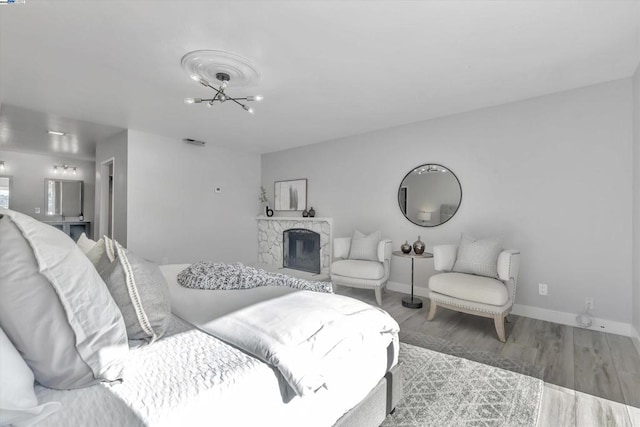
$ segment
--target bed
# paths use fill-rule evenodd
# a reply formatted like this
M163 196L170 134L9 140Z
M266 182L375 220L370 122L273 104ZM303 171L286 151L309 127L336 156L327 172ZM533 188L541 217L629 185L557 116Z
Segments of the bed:
M139 341L129 341L129 349L120 380L99 382L90 386L64 390L36 385L35 392L40 406L52 402L61 402L60 409L40 420L38 426L114 426L224 425L235 426L269 425L288 426L378 426L394 408L401 396L401 375L397 360L399 347L397 333L385 348L369 340L341 356L339 367L328 376L330 386L320 388L302 396L292 393L282 373L272 365L211 335L216 323L230 318L245 310L288 298L298 298L304 292L284 287L268 286L251 289L215 291L188 289L178 284L175 276L188 265L169 265L159 268L168 285L172 313L163 337L150 344ZM327 294L324 298L347 298Z

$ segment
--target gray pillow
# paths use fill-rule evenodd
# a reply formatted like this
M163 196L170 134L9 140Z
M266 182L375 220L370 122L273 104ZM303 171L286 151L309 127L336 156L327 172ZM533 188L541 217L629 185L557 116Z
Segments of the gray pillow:
M114 241L116 259L100 273L122 313L129 339L134 340L145 340L150 343L161 337L167 329L171 315L170 299L168 287L166 280L157 265L126 250L118 243Z
M497 266L498 257L502 249L502 239L497 237L482 239L475 239L467 235L462 234L460 243L458 248L457 257L453 269L454 272L466 273L496 278L498 277Z
M0 325L22 355L39 383L50 388L67 389L84 387L100 381L111 381L120 379L128 351L126 331L122 316L107 288L91 263L69 236L55 228L13 211L0 209L3 216L0 220L0 239L2 246L0 253Z
M352 237L349 255L349 259L358 260L367 260L376 261L378 260L377 251L381 236L380 230L367 235L357 230L355 230Z

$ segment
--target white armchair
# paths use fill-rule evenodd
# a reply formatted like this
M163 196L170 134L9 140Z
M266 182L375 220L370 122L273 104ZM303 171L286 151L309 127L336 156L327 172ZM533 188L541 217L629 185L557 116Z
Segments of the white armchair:
M438 306L466 313L493 318L497 334L501 342L506 342L504 322L506 316L510 313L515 300L516 286L519 267L519 251L511 249L504 250L498 255L497 266L498 278L493 278L463 273L451 272L456 260L458 245L441 245L433 248L435 270L445 272L432 276L429 280L429 288L430 308L427 320L433 320Z
M351 237L334 238L333 247L334 260L330 268L330 274L332 283L336 285L367 289L374 289L378 305L382 305L382 299L381 292L383 288L388 280L390 272L390 260L392 249L392 240L383 239L379 243L377 249L377 261L359 260L348 259L351 246Z

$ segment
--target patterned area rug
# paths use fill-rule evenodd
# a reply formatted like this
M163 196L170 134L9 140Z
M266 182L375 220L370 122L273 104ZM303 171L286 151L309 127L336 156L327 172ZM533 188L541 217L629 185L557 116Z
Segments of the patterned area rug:
M405 343L447 354L478 362L510 371L527 375L540 379L544 379L544 367L535 366L524 362L505 358L490 352L477 350L470 350L456 343L439 338L416 332L410 332L400 331L400 340Z
M401 343L399 355L404 377L404 397L398 405L395 412L384 421L382 427L457 426L536 426L542 397L543 383L540 379L405 343Z

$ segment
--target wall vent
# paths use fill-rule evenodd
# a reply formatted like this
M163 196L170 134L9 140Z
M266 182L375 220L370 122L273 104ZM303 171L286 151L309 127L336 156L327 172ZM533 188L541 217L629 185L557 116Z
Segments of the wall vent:
M189 138L183 138L182 140L187 143L198 146L205 146L206 142L193 139Z

